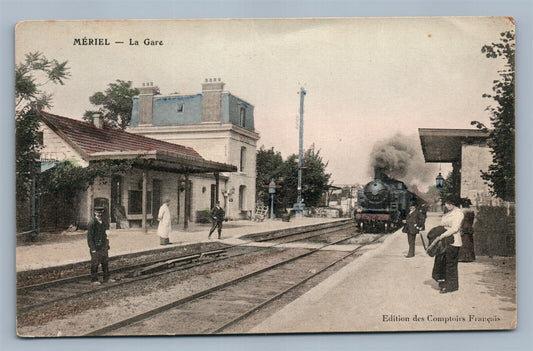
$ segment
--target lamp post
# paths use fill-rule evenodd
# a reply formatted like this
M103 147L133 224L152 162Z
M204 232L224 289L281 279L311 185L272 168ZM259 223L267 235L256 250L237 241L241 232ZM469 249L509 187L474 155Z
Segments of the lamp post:
M304 206L302 196L302 179L303 157L303 124L304 102L304 98L306 94L306 90L302 87L300 89L300 113L299 136L299 151L298 174L298 182L297 189L298 193L297 202L295 206L296 213L301 214L303 210Z
M275 179L272 179L268 186L270 198L270 211L271 209L270 219L273 220L275 219L274 212L274 199L276 191L276 184L274 180Z

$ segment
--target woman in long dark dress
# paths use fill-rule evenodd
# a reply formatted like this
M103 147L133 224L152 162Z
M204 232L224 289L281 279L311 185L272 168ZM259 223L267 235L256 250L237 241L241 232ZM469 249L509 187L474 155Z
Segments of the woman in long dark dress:
M464 218L462 226L461 233L462 245L459 252L459 262L471 262L475 260L474 242L473 235L474 234L473 225L475 217L475 213L471 210L467 209L464 212Z
M457 207L459 204L451 200L447 200L444 205L448 211L443 217L440 224L447 230L434 240L437 241L447 240L446 238L453 236L453 243L447 245L444 252L436 255L432 274L433 278L439 283L440 293L447 293L455 291L459 289L458 274L458 262L459 250L462 244L461 235L461 227L464 217L463 212Z

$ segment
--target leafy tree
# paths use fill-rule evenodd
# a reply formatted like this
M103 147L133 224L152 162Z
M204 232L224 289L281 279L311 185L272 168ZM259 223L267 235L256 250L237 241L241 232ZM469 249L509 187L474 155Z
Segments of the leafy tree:
M443 186L440 190L440 196L441 202L445 202L447 200L458 201L460 197L459 189L458 187L460 183L460 174L457 172L450 172L447 176L444 182Z
M274 148L267 150L262 145L257 152L256 163L256 199L266 205L269 201L269 195L267 186L273 178L277 183L281 183L281 167L283 163L283 159L280 152L274 152Z
M49 194L58 195L64 194L70 196L77 194L81 190L86 190L94 181L97 177L108 178L115 174L123 173L131 169L135 160L106 160L95 162L91 162L89 166L83 167L70 160L66 160L55 167L46 171L42 175L40 183L40 191L41 195ZM70 203L75 205L75 200Z
M116 80L116 82L108 84L108 88L103 92L97 92L90 97L89 100L92 104L98 107L97 111L91 110L87 110L82 118L87 121L92 122L94 113L101 113L105 124L111 127L124 130L130 123L132 107L132 98L137 95L139 95L139 90L135 88L132 88L132 82L130 81Z
M262 147L258 150L257 159L257 187L256 191L257 199L266 203L269 201L268 190L262 186L269 183L272 178L282 187L277 188L275 208L286 208L291 207L297 201L298 169L298 156L293 154L289 156L283 162L281 154L273 149L266 150ZM306 205L311 206L317 206L324 191L329 181L331 175L326 173L327 162L325 163L320 155L320 151L315 149L313 144L309 149L304 152L303 163L304 165L302 179L302 196Z
M288 208L293 206L293 204L297 202L298 192L297 188L298 184L298 155L293 154L289 155L283 164L281 169L281 173L283 176L283 181L282 188L280 188L280 195L283 200L284 205ZM305 183L305 178L302 174L302 189ZM302 197L305 199L304 193L302 191Z
M56 203L60 202L64 204L63 208L69 208L72 214L78 214L80 201L79 196L82 190L86 190L94 181L97 177L108 178L115 174L119 174L129 171L136 160L106 160L95 162L91 162L88 167L83 167L70 160L67 160L44 172L40 175L39 190L39 196L52 196L47 198ZM62 214L68 216L69 214Z
M476 121L472 121L471 125L476 125L479 129L489 132L488 144L491 149L493 161L486 172L481 172L481 177L488 182L491 189L491 194L507 201L515 201L515 114L514 106L515 96L515 35L513 31L508 31L500 34L500 42L482 46L481 52L488 58L503 60L505 64L504 69L498 72L500 77L493 82L492 94L483 94L483 97L494 100L495 104L487 107L492 125L491 129Z
M472 203L470 199L460 197L460 172L450 172L446 178L443 186L440 190L440 196L441 204L448 200L453 201L458 204L462 206L470 206ZM428 195L431 191L431 187L428 191Z
M320 150L315 150L315 146L314 144L304 153L303 162L304 166L302 178L302 197L304 198L304 202L309 206L317 206L324 191L326 190L331 174L326 173L326 168L329 162L324 162L320 154Z
M70 74L67 65L68 60L61 63L54 59L49 59L40 52L31 52L25 55L25 60L15 65L15 97L16 101L15 112L16 143L15 147L16 157L16 192L17 200L26 200L30 196L32 180L36 172L35 161L42 146L37 137L39 126L38 114L41 110L52 107L52 95L42 90L44 86L50 83L63 85L65 80L69 78Z

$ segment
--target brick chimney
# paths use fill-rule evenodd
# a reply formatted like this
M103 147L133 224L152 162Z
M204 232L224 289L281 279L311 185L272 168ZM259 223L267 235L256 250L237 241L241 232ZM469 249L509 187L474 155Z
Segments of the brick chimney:
M142 87L138 88L140 92L139 97L139 125L152 125L153 111L153 98L156 91L157 87L153 85L153 82L142 83Z
M204 83L202 85L202 122L220 122L222 113L222 98L221 100L222 93L225 83L221 82L221 78L206 78Z
M102 129L104 125L103 117L101 113L95 113L93 114L92 115L92 119L93 125L97 128Z

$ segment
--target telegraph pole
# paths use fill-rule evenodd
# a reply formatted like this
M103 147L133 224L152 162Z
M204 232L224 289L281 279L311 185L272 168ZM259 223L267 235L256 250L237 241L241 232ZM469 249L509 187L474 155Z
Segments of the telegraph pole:
M299 152L298 175L298 194L296 210L297 213L302 213L304 205L302 199L302 178L303 156L303 125L304 119L303 121L304 105L304 98L306 94L306 91L302 86L299 93L300 95L300 113L299 136Z

